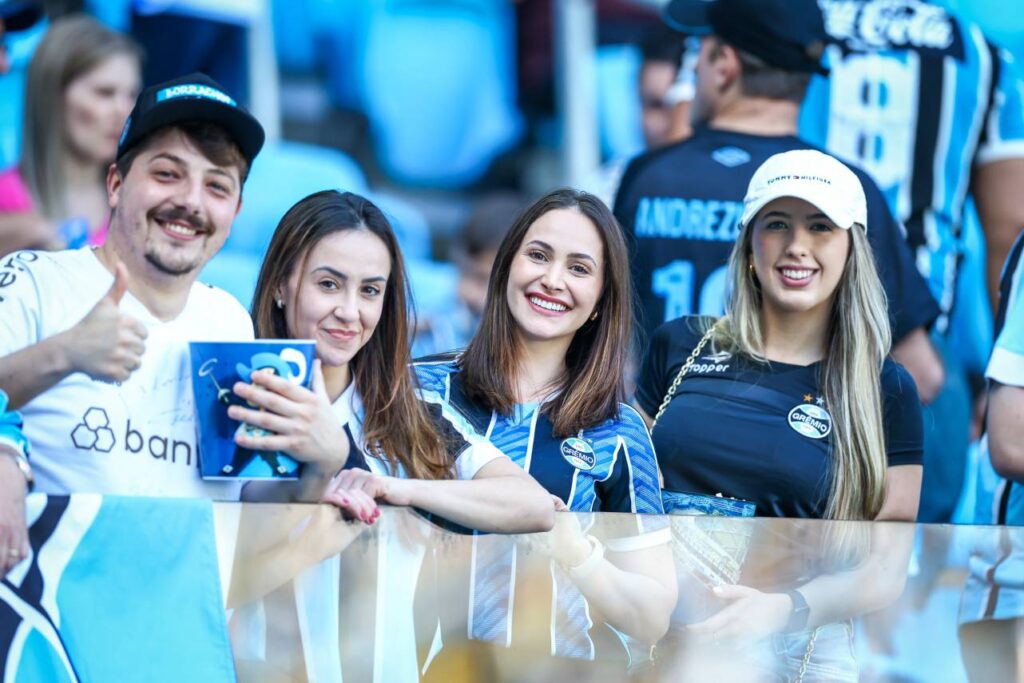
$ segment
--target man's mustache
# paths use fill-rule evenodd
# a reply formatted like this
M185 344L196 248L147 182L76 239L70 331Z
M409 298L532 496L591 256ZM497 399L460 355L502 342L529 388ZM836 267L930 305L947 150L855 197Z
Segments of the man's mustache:
M157 209L152 211L150 215L152 219L162 222L175 222L184 223L198 232L210 232L207 228L207 223L198 216L184 209L176 208L172 209Z

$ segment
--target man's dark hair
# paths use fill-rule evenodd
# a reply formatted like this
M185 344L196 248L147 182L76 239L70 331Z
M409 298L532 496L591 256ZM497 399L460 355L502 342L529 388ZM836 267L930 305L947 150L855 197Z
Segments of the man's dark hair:
M678 67L681 61L685 43L685 37L676 31L663 25L652 28L645 33L640 44L641 55L644 62L657 61L668 62Z
M749 97L760 97L793 102L798 104L802 102L811 78L811 73L789 71L770 65L762 59L730 44L737 54L742 68L740 87L743 94ZM717 58L726 43L715 36L717 44L711 53L711 58Z
M213 123L198 121L171 124L155 131L116 160L116 167L122 177L126 176L136 158L151 145L152 141L172 129L178 129L199 152L211 162L222 167L235 166L239 172L240 183L244 185L249 171L249 167L241 150L235 141L222 126Z

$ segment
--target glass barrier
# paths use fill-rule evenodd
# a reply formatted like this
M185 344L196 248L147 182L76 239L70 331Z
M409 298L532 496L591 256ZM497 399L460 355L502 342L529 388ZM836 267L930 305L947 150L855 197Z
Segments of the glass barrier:
M743 681L1024 681L1019 662L1024 633L1024 529L706 517L666 517L560 513L550 533L518 536L458 534L407 509L387 508L373 526L341 520L336 508L90 496L52 497L31 495L28 504L32 555L0 581L0 680L11 681L371 681L682 681L715 679Z
M241 681L317 680L440 681L609 680L680 681L713 676L727 680L810 681L951 681L971 679L989 681L1023 680L1016 666L1020 630L1012 618L1024 613L1023 529L708 517L643 517L614 514L558 514L553 532L526 536L457 535L408 510L390 509L371 527L339 521L336 510L298 506L248 506L240 511L227 600L228 624L238 676Z

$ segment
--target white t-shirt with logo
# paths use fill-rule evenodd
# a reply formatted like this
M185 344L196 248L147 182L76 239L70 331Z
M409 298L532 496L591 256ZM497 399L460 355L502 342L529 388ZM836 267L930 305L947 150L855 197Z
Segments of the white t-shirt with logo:
M156 318L128 292L124 294L119 310L142 323L148 331L141 367L124 383L109 383L91 379L83 373L74 373L21 408L38 490L49 493L93 492L120 495L202 497L237 500L240 484L232 482L203 482L199 476L188 342L194 340L243 341L253 339L251 318L237 300L224 291L198 283L193 286L183 312L168 323ZM0 259L0 356L5 356L70 328L80 321L110 289L114 279L90 248L57 252L20 251Z

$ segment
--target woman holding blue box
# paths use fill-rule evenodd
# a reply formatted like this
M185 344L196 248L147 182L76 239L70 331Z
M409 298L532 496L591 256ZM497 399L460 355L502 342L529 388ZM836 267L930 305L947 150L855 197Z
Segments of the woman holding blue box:
M286 213L270 243L254 297L253 314L258 338L313 338L317 350L311 391L268 374L254 372L252 384L238 383L234 392L256 407L231 406L229 416L267 430L274 435L235 437L238 444L249 449L285 451L306 465L297 487L281 482L248 485L246 497L280 498L285 491L291 500L327 500L369 524L379 515L377 501L420 508L468 527L491 531L520 532L546 530L552 526L552 504L542 489L501 453L469 428L462 417L435 401L418 399L414 379L409 370L408 286L402 256L390 224L377 207L359 195L324 190L302 200Z

